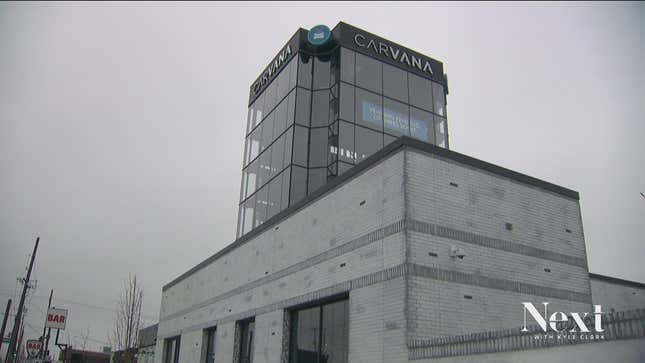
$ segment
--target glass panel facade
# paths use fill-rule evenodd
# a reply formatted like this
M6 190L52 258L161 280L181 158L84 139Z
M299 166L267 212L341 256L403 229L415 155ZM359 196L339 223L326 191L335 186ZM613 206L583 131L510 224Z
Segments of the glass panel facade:
M444 86L440 84L366 55L341 47L326 53L313 56L299 53L272 79L265 89L249 107L246 126L246 135L240 193L240 207L238 225L238 236L245 234L268 219L302 199L332 178L342 174L398 137L405 135L443 147L448 147Z
M313 92L311 114L311 127L327 126L329 122L329 114L330 94L329 90L319 90Z
M327 166L328 157L327 152L328 134L329 132L327 127L317 128L310 130L309 168L323 167Z
M383 94L388 97L404 102L408 103L408 83L407 72L387 64L383 64Z
M289 355L291 363L346 363L348 359L348 346L349 320L348 299L343 300L294 311L291 314L291 334Z
M399 136L410 136L409 113L409 106L403 103L384 97L383 113L384 123L384 131L390 135Z
M409 84L409 97L411 105L425 110L431 111L433 110L432 95L432 83L431 81L411 73L408 74Z
M355 144L356 162L359 162L363 160L379 150L383 147L383 134L370 129L365 128L356 126L355 133Z
M430 113L414 107L411 107L410 125L411 137L418 139L422 141L433 143L434 137L434 130L433 115Z
M356 85L377 93L382 93L382 62L370 57L357 53L356 56L355 75L356 81Z
M383 131L383 120L382 97L374 93L358 88L357 87L355 94L356 99L355 108L355 117L356 123L379 131Z

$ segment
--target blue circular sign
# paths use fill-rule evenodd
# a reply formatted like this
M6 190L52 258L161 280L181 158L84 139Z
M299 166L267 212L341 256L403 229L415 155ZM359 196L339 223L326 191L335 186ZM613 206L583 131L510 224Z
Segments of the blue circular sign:
M310 29L307 36L309 43L316 46L321 45L327 42L331 37L331 31L327 26L323 25L317 25Z

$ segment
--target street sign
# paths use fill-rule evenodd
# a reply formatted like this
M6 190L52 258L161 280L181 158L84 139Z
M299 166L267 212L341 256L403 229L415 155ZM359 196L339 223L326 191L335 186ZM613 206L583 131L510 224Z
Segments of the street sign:
M45 325L45 328L51 328L64 330L66 325L67 316L68 310L63 309L50 308L48 311L47 317Z
M27 340L26 351L27 349L27 354L29 358L36 358L42 348L42 341L38 340Z

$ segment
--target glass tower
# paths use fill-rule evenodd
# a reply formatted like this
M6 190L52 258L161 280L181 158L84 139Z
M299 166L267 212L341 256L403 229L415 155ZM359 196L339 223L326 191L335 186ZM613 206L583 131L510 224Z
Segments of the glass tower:
M428 65L424 67L421 56L415 52L341 22L332 32L333 38L324 46L313 46L307 42L307 30L299 29L290 41L252 86L249 103L237 230L237 238L247 233L305 197L403 135L442 147L448 148L445 78L441 62L431 61L441 65L439 74Z

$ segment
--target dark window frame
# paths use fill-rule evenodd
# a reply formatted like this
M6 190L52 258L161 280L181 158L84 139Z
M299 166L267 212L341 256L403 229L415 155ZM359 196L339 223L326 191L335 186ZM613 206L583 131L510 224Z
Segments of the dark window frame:
M255 330L255 317L251 317L246 319L237 321L236 326L239 330L238 343L238 359L237 363L253 363L253 358ZM244 334L245 332L249 332L249 328L253 323L253 326L249 340L250 342L248 346L249 350L249 356L247 357L243 354L245 347L244 343L245 339Z
M171 337L164 339L164 348L163 359L164 363L179 363L179 355L181 343L181 335ZM174 356L172 357L169 356L169 348L174 347Z
M209 360L209 355L215 354L215 349L217 345L216 342L217 326L212 326L204 330L204 337L205 341L204 348L204 356L201 362L208 363L215 363L215 359L213 356L212 360Z
M322 332L323 316L323 310L324 306L336 303L342 301L347 301L348 306L347 307L347 328L349 333L349 293L344 293L335 295L293 306L287 309L286 310L290 323L290 330L288 333L289 338L288 351L288 363L296 363L295 358L291 353L293 349L293 344L298 340L293 338L297 328L294 323L297 320L293 317L300 311L315 307L319 307L319 315L318 320ZM321 361L323 346L323 335L319 331L317 342L318 355L317 356L317 362ZM347 348L349 348L349 336L348 334Z

